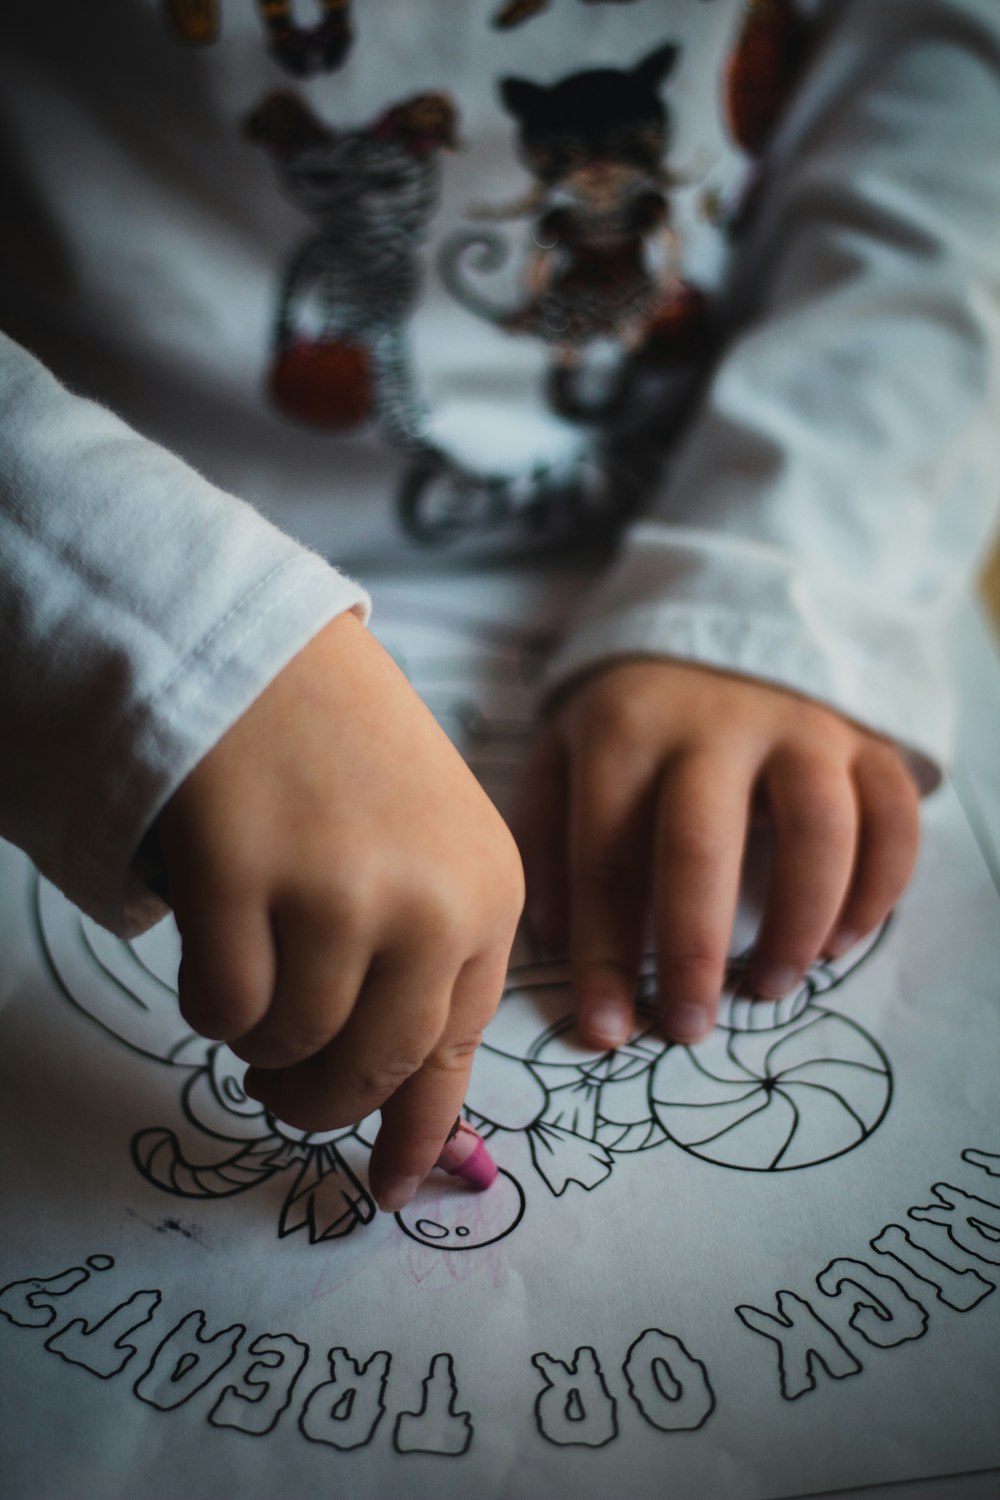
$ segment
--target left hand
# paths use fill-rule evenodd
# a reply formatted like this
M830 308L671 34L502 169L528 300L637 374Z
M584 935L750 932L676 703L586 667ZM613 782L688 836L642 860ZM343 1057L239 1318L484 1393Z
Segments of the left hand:
M884 919L909 881L919 844L918 790L895 745L812 700L755 680L666 659L616 661L582 680L560 703L538 740L526 769L515 828L525 866L529 921L546 950L570 951L578 1025L589 1044L606 1048L624 1042L634 1022L634 997L650 909L655 920L661 1023L674 1040L692 1042L711 1030L722 990L751 808L758 799L773 825L776 842L763 918L749 964L748 983L760 997L778 997L792 990L816 956L841 954Z

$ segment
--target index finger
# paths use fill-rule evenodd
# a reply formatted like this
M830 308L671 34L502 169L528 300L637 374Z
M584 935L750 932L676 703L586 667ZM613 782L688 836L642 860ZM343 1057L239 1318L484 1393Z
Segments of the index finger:
M469 960L456 977L448 1023L424 1063L381 1105L382 1124L372 1152L369 1175L373 1193L382 1209L394 1213L405 1206L440 1157L447 1139L464 1104L474 1055L484 1030L495 1011L502 993L506 973L507 949Z

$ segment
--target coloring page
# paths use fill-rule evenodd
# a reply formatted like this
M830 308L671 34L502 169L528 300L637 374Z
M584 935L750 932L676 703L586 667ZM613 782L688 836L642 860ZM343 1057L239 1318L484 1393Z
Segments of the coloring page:
M502 1002L474 1064L466 1110L500 1169L484 1194L436 1171L401 1214L379 1213L367 1186L367 1162L378 1119L320 1134L291 1129L242 1092L243 1066L227 1047L193 1034L176 1010L177 933L170 920L128 944L97 928L7 845L0 852L0 1101L5 1215L0 1262L0 1436L7 1500L76 1500L98 1492L109 1500L273 1500L273 1496L432 1500L755 1500L1000 1467L1000 1103L1000 897L952 787L927 804L922 858L913 885L890 922L843 959L814 965L796 991L775 1003L741 998L742 965L756 922L751 861L716 1031L692 1048L666 1042L655 1021L655 962L643 964L635 1033L615 1052L586 1048L573 1025L567 965L518 938ZM413 585L390 594L372 625L503 811L528 747L552 620L514 605L487 610L489 592Z

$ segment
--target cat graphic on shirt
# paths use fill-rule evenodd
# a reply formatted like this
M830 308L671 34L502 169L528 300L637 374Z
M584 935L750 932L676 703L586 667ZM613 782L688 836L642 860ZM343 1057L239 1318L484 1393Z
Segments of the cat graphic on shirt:
M246 135L269 151L285 193L312 222L313 231L293 254L281 284L274 328L274 357L269 381L271 397L292 417L328 428L349 428L374 415L387 436L406 446L418 439L422 421L406 340L406 325L419 291L422 271L418 252L438 201L440 151L456 146L456 112L447 94L427 91L389 107L370 124L347 130L332 129L296 92L280 91L268 95L243 122Z
M470 309L512 332L541 337L551 349L550 402L565 415L581 415L575 378L585 347L600 339L611 341L624 354L634 354L658 333L657 322L691 313L691 294L680 278L681 241L671 219L670 192L684 181L667 167L671 116L659 93L678 62L679 48L667 42L627 70L604 68L579 72L548 85L513 76L500 80L501 103L518 125L517 155L534 180L529 192L510 205L474 209L476 218L498 221L528 218L531 236L523 271L524 299L513 308L497 308L466 280L465 263L491 270L507 258L501 240L485 231L463 231L445 245L441 259L442 275L453 294Z

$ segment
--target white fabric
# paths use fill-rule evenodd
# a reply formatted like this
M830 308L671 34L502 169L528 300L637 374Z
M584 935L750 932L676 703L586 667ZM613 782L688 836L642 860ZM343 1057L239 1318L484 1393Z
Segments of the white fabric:
M345 568L370 575L404 548L390 503L402 461L369 431L343 439L300 429L268 407L262 395L274 294L284 263L311 231L302 212L285 201L264 152L240 138L240 121L267 91L289 83L266 56L253 7L223 6L222 38L212 50L193 54L167 41L154 0L110 0L97 13L70 3L21 8L0 61L5 148L17 160L4 199L11 220L0 237L0 319L77 388L100 397L144 436L57 385L16 343L0 345L0 531L4 581L0 827L85 909L110 926L135 931L161 909L127 866L146 826L184 776L302 644L339 610L366 607L364 592L225 493L238 494ZM615 655L657 652L755 676L814 696L900 742L927 788L950 750L949 699L938 650L943 617L992 516L1000 469L1000 8L994 0L845 0L828 6L826 37L765 164L759 208L725 285L725 341L717 366L665 481L549 667L548 691ZM560 0L525 28L498 38L483 7L364 0L354 52L343 70L301 86L324 120L353 127L420 89L448 87L457 102L463 151L441 162L442 215L467 223L469 202L510 203L527 185L494 84L501 73L548 81L606 59L628 67L671 36L681 43L680 69L663 90L676 122L670 165L710 162L710 177L734 184L741 168L718 115L718 72L740 5L586 5ZM538 405L545 351L480 323L444 296L428 251L412 342L436 437L485 461L560 459L577 439ZM707 283L723 269L689 191L677 195L689 276Z
M775 147L760 218L733 274L739 328L724 353L651 517L634 527L615 566L549 669L549 688L620 653L662 653L760 677L814 697L902 743L925 791L935 784L952 747L952 714L941 643L945 619L992 517L1000 487L1000 7L991 0L856 0L833 9L828 37Z
M115 931L138 932L167 910L129 866L145 830L175 788L287 661L330 619L350 607L367 616L367 594L325 562L94 404L72 396L25 351L0 337L3 360L0 409L5 454L0 477L0 834L18 844L84 910Z

